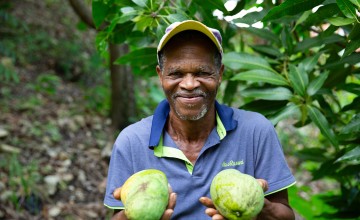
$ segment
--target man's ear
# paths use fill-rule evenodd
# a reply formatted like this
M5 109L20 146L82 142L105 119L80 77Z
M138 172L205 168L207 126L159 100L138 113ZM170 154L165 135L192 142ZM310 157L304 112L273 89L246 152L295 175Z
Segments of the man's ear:
M220 75L219 80L219 85L222 81L222 80L224 69L225 68L223 63L222 65L221 63L221 67L219 71L219 77Z
M162 84L162 73L161 69L159 65L156 66L156 71L158 75L161 86Z

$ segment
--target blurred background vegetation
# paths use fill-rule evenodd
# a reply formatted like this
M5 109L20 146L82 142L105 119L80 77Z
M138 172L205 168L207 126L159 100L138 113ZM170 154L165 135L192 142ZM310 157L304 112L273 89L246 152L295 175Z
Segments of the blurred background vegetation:
M114 139L120 130L129 124L152 113L158 102L164 97L156 79L156 45L169 23L189 19L195 19L220 30L223 37L225 74L218 100L231 106L260 112L272 121L277 130L290 166L297 179L297 184L289 189L290 203L297 213L297 219L359 219L360 195L360 117L359 113L360 73L360 2L356 0L289 0L285 1L227 0L209 0L206 5L202 0L71 0L67 1L1 0L0 8L0 219L109 219L110 213L102 205L109 156Z

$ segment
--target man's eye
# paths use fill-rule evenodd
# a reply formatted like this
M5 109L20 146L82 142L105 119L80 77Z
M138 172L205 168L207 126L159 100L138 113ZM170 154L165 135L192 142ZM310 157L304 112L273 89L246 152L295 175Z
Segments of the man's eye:
M172 72L168 74L170 75L168 76L173 77L180 77L182 74L179 72Z
M202 71L200 72L198 72L197 75L200 76L206 76L210 75L210 73Z

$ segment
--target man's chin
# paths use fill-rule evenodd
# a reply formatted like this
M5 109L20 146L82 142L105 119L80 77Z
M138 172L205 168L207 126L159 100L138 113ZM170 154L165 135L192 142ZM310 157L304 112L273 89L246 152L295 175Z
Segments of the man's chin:
M196 121L199 120L204 117L207 112L207 108L204 108L200 111L199 111L192 113L188 112L184 113L177 111L176 113L178 117L182 120Z

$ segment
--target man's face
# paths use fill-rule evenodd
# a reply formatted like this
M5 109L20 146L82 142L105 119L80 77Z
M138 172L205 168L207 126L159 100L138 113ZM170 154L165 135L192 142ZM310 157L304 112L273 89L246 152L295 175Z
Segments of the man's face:
M220 69L215 66L214 57L214 47L211 42L196 38L189 42L181 41L167 45L166 49L164 53L165 58L162 72L158 66L157 71L160 78L160 81L171 108L181 120L197 120L203 117L208 112L210 108L214 108L214 103L218 88L220 84L223 70L223 65Z

